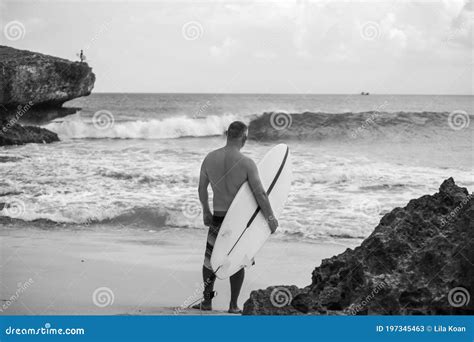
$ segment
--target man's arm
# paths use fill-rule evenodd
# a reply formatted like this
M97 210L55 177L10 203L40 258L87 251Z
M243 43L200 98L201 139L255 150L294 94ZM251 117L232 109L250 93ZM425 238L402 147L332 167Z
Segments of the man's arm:
M262 213L267 221L269 225L271 231L273 234L278 226L278 221L274 216L272 208L265 190L261 182L256 164L249 158L247 161L247 166L248 182L258 204L261 209Z
M208 194L208 190L209 181L206 170L205 166L206 158L201 165L199 185L198 187L199 199L201 203L203 211L203 219L204 225L208 226L211 224L212 214L209 207Z

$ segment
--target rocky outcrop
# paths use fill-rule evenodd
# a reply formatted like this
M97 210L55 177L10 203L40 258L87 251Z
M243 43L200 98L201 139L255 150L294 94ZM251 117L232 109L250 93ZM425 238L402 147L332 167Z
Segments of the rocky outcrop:
M62 108L63 103L72 99L90 94L94 86L95 78L91 68L85 63L71 61L64 59L24 50L20 50L5 46L0 46L0 145L23 144L29 142L50 142L59 140L57 135L42 128L26 126L22 126L21 123L41 124L57 117L73 114L78 108Z
M2 76L2 82L0 86L0 104L6 107L16 107L30 102L37 107L59 107L65 102L78 97L89 95L93 89L95 78L91 68L85 63L71 61L64 59L24 50L19 50L4 46L0 46L0 65Z
M361 245L353 250L349 248L341 254L325 260L313 271L311 284L305 288L301 289L291 286L270 287L264 290L253 291L244 306L244 314L345 314L349 315L384 314L396 315L421 314L474 314L474 240L474 194L469 194L466 188L458 187L451 177L442 183L438 193L412 200L403 208L396 208L384 216L371 235L363 241Z
M28 143L49 143L59 141L57 134L46 129L40 127L32 126L24 126L17 123L12 123L5 121L0 123L0 146L13 145L20 145Z

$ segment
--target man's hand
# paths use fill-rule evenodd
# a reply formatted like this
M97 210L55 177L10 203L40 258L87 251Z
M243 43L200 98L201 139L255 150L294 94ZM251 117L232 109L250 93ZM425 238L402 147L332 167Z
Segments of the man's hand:
M269 218L267 220L270 230L272 234L275 232L279 225L278 220L273 216L269 216Z
M205 226L210 226L212 222L212 216L213 216L211 212L204 212L203 215L203 222Z
M247 172L248 180L250 187L261 210L269 226L269 228L272 234L274 233L278 226L278 220L274 217L270 202L269 201L268 196L261 182L256 164L252 160L247 157Z

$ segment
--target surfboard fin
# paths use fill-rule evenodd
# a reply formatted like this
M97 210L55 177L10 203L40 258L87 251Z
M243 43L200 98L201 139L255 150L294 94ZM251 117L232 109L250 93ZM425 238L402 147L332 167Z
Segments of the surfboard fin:
M253 265L255 263L253 258L250 259L247 255L245 255L243 260L242 262L242 266L245 267L249 267Z

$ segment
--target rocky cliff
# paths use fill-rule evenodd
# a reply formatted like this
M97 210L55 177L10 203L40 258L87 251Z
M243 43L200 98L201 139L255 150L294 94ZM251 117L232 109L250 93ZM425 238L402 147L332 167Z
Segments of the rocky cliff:
M51 119L53 113L55 117L71 114L71 109L62 107L63 103L72 99L90 94L94 86L95 78L91 68L85 63L75 62L51 56L24 50L20 50L5 46L0 46L0 145L13 144L20 144L30 142L47 142L56 141L57 137L54 133L35 127L20 126L20 122L32 122L41 123L43 118Z
M91 68L85 63L76 62L24 50L19 50L4 46L0 46L0 65L2 76L2 82L0 86L0 104L7 107L14 107L31 102L34 106L41 107L49 106L54 107L59 107L65 102L78 97L89 95L93 89L95 78Z
M261 290L253 291L244 305L244 314L345 314L349 315L384 314L390 315L427 314L474 314L474 265L474 194L469 194L466 188L458 187L451 177L442 183L438 193L412 200L403 208L396 208L384 216L371 235L363 241L361 245L353 250L349 248L341 254L325 260L313 271L310 285L305 288L299 288L295 286L276 286Z

